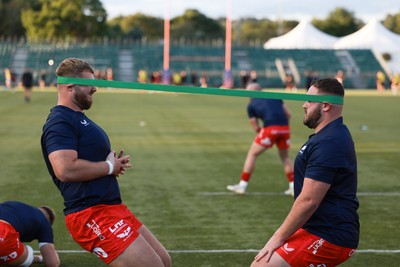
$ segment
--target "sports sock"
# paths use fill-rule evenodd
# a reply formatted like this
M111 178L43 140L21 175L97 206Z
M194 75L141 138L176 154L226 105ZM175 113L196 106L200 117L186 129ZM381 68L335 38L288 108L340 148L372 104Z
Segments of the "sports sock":
M246 172L242 172L241 177L241 181L249 182L248 181L250 180L251 174L252 173Z
M287 179L289 182L293 182L294 180L294 172L288 172L290 173L286 173Z

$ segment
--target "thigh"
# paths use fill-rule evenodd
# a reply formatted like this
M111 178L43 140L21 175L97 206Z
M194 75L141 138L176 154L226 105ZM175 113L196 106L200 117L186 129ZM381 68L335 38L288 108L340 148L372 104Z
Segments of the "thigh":
M134 242L129 245L120 255L109 264L109 266L114 267L150 267L148 266L157 267L165 267L160 257L145 239L143 236L139 235Z
M253 261L253 264L252 262L251 267L290 267L290 266L280 255L275 252L274 252L269 261L270 262L266 262L265 258L260 259L262 260L257 261Z
M142 225L139 230L138 230L140 234L147 242L160 257L164 264L164 266L169 267L171 264L171 260L170 256L165 248L158 240L148 229L145 225Z

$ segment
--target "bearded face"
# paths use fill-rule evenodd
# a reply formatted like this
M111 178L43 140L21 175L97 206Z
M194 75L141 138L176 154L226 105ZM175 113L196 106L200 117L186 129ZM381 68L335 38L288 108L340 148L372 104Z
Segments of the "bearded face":
M303 120L303 124L312 129L314 129L320 124L321 120L323 103L310 101L306 101L303 106L303 107L305 114ZM306 94L311 95L318 95L318 88L311 86Z
M91 107L93 100L93 94L97 91L96 87L88 85L80 85L74 84L76 85L72 85L72 96L71 100L75 106L77 106L81 111L86 110L87 110ZM93 79L94 79L94 74L88 71L84 71L83 73L82 71L80 78Z
M314 129L319 125L322 114L321 108L322 104L323 103L312 102L308 102L308 106L307 104L305 108L304 106L305 114L303 120L303 124L310 128L310 129Z
M93 102L92 96L95 91L91 89L95 87L89 86L83 86L75 85L74 88L73 100L74 104L78 106L81 110L88 110L91 106Z

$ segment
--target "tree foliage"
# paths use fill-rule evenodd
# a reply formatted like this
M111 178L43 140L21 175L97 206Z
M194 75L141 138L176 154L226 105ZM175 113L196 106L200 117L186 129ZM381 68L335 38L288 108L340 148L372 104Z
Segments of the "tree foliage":
M330 12L327 18L323 20L314 19L312 22L317 28L326 33L334 36L341 37L353 33L359 29L364 25L361 21L354 16L353 12L348 11L343 8L336 8L334 11Z
M400 11L399 13L392 15L388 14L383 22L383 25L387 27L387 28L395 33L400 34Z
M234 40L239 43L249 43L257 41L262 41L264 42L269 39L285 33L289 31L295 27L299 23L295 21L272 21L268 19L245 18L239 20L235 22L234 31Z
M150 40L155 40L163 38L163 26L164 24L163 19L145 15L141 13L135 13L137 14L127 16L125 17L121 16L116 18L109 21L108 24L113 27L112 31L115 35L118 31L123 37L130 37L136 39L146 38Z
M22 11L22 23L26 30L26 36L30 41L41 40L68 38L84 39L88 37L93 37L105 35L107 29L106 25L107 13L99 0L40 0L40 9L36 10L29 8Z
M164 26L163 18L154 17L140 13L127 16L120 16L107 21L107 13L100 0L0 0L0 36L6 36L26 37L31 41L60 40L83 40L106 36L113 38L119 37L140 40L158 41L163 38ZM181 15L171 19L171 39L180 40L201 41L209 39L225 39L225 18L212 19L195 9L188 9ZM256 19L257 18L243 18L233 21L233 42L237 44L248 44L256 42L262 42L287 32L294 28L299 23L293 20L281 21L274 21L267 18ZM340 37L353 33L363 26L364 22L355 17L354 13L342 8L336 8L324 19L313 19L312 23L323 32ZM400 33L400 13L388 15L383 22L388 29L396 33Z
M23 0L0 0L0 36L15 37L21 37L25 36L25 29L21 21L21 10L29 8L33 10L37 9L39 6L39 0L33 0L29 1Z
M217 21L206 16L195 9L187 9L182 16L175 17L171 21L171 38L180 38L182 37L194 40L214 39L221 38L225 38L225 29Z

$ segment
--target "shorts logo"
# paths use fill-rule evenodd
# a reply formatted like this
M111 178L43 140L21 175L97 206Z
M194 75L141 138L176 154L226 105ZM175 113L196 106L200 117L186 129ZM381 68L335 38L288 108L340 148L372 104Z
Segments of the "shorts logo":
M286 243L283 247L286 253L289 254L287 253L291 252L295 250L294 248L290 248L288 247L288 243Z
M312 244L308 247L309 251L311 249L313 249L313 252L312 252L315 256L317 253L319 248L322 247L322 246L325 241L325 240L321 238L321 239L314 241L313 244Z
M130 236L132 234L132 230L130 226L123 221L125 220L120 220L111 227L109 227L109 231L115 235L116 235L117 238L123 239Z
M129 234L131 231L131 227L128 227L127 229L123 231L123 233L117 235L118 238L124 238L129 235Z
M313 265L315 264L311 264L307 267L326 267L326 264L321 264Z
M99 247L97 247L93 249L92 253L96 255L97 257L102 258L108 258L108 254L101 248Z
M101 230L98 224L93 220L92 219L93 224L87 223L86 226L91 229L92 229L94 234L95 234L100 238L98 239L103 240L106 238L102 235Z
M270 138L267 137L267 138L261 140L261 144L266 145L271 145L271 141Z
M120 228L124 226L125 225L124 220L122 220L118 221L117 223L115 223L113 227L109 227L110 232L114 233L116 231Z
M350 257L357 251L354 249L349 252L349 257Z
M7 262L11 260L16 259L18 255L17 252L13 251L15 252L13 252L8 255L0 257L0 261Z

